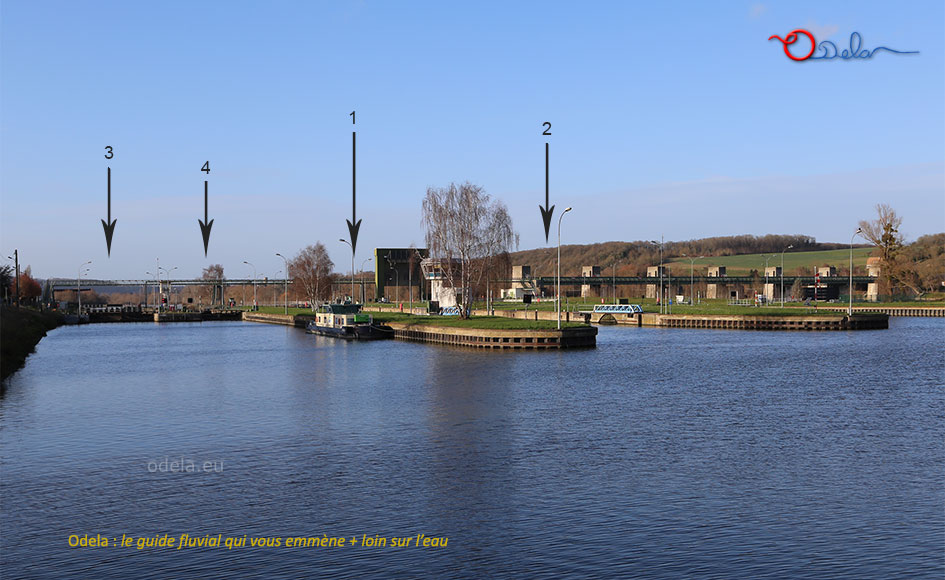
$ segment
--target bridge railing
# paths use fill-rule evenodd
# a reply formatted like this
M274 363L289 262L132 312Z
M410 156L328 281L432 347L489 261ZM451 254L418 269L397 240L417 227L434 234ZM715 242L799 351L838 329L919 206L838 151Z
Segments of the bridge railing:
M618 305L603 305L599 304L594 306L594 313L642 313L643 311L642 307L636 304Z

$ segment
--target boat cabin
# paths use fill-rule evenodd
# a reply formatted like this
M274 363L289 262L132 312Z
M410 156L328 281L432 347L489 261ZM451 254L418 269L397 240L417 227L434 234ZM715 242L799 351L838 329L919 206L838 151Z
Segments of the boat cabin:
M316 313L316 325L324 327L339 328L356 324L370 324L373 318L368 314L361 313L361 304L345 304L323 304Z

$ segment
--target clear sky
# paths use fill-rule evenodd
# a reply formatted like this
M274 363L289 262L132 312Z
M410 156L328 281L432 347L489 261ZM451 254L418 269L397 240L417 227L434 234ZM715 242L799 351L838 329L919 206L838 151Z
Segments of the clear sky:
M901 213L907 239L945 230L945 2L923 2L466 2L56 2L4 0L0 6L0 103L2 211L0 253L11 256L15 247L37 276L74 276L80 263L91 260L94 278L144 278L159 256L162 266L179 268L174 277L197 277L205 265L223 263L228 278L253 276L243 259L255 263L259 275L275 276L285 256L319 240L326 244L340 272L351 268L345 220L351 218L351 130L358 132L358 268L376 246L424 245L419 212L426 187L470 180L508 205L524 249L546 245L538 204L544 202L544 142L551 142L551 204L575 208L563 221L563 243L775 233L812 235L821 241L847 242L860 219L873 217L875 203L889 203ZM853 31L862 34L863 47L921 51L917 56L879 52L872 59L793 62L772 35L785 36L796 27L847 48ZM118 220L109 259L101 221L106 214L106 166L112 169L112 217ZM203 179L209 180L209 217L215 220L206 258L197 218L203 218ZM552 122L552 137L541 136L544 121ZM115 158L105 161L105 145L114 147ZM199 170L209 159L210 176Z

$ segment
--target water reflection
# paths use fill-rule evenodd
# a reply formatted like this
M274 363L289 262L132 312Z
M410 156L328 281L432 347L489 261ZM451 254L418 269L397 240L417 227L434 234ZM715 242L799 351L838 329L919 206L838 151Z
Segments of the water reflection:
M598 349L573 352L487 352L391 341L360 344L313 336L292 328L243 323L93 325L55 330L10 382L0 407L4 547L0 559L8 577L77 577L94 568L100 578L155 577L197 572L221 576L307 575L477 577L485 576L624 577L893 577L907 569L912 577L941 577L944 499L939 468L945 458L942 321L894 319L888 332L800 333L600 328ZM439 551L283 551L101 552L67 548L64 538L75 531L110 534L397 535L424 533L450 537L449 549ZM146 462L168 456L223 460L223 473L195 474L150 473Z

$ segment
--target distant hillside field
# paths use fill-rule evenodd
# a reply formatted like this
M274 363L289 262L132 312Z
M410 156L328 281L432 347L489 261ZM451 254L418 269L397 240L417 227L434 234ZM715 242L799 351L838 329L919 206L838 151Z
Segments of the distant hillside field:
M785 252L784 257L784 274L793 274L797 269L802 267L812 273L814 267L827 266L834 266L838 269L843 268L848 268L850 251L846 250L812 251L804 252ZM707 266L726 266L728 275L749 274L752 269L757 270L763 276L765 264L764 258L771 254L746 254L731 256L708 257L695 261L695 271L704 273ZM853 254L854 269L864 269L868 258L873 250L872 248L854 248ZM669 262L672 272L680 274L688 273L690 265L689 259ZM769 267L781 265L781 254L775 254L768 262Z

